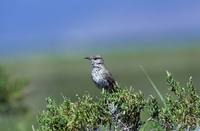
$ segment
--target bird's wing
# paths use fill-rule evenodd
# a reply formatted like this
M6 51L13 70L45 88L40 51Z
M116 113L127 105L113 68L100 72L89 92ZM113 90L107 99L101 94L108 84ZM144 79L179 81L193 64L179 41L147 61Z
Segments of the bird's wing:
M113 91L116 87L117 89L117 84L113 77L112 78L112 74L111 73L107 71L105 75L104 75L106 80L107 80L110 86L110 89L111 87Z

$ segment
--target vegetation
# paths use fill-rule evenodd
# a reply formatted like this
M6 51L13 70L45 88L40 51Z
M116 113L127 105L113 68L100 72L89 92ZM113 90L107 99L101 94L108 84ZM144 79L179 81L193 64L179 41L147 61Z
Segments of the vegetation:
M199 126L200 122L200 97L195 89L192 81L192 77L190 77L186 87L181 86L179 82L175 81L171 74L172 73L167 72L167 83L169 87L170 93L166 98L166 106L161 109L159 115L159 120L162 125L167 129L174 129L178 130L189 129L189 130L193 129L193 130Z
M38 120L40 125L39 130L45 131L50 130L88 130L92 130L105 127L103 128L120 129L120 128L127 129L138 129L141 124L140 114L143 109L145 105L144 96L140 93L133 93L132 89L128 90L127 88L123 90L118 90L118 92L110 94L104 91L102 91L101 95L98 99L94 100L91 96L87 95L79 98L78 102L74 103L68 99L64 98L64 102L60 105L56 105L55 101L51 98L47 98L47 111L40 114Z
M8 74L3 66L0 66L0 113L16 113L18 112L25 111L25 107L22 102L24 96L23 95L23 91L24 89L27 85L28 84L27 80L20 79L18 78L14 78L12 77Z
M200 98L197 94L192 82L191 76L189 80L186 87L182 87L179 82L175 81L171 74L172 73L167 72L167 83L169 87L169 92L165 98L165 103L162 107L158 104L158 100L151 96L146 100L141 92L135 92L132 88L128 89L120 89L115 93L108 93L103 90L98 98L94 99L90 95L86 95L81 98L79 97L77 102L72 102L64 96L64 102L58 106L53 98L47 98L47 110L42 112L38 117L39 131L53 131L60 130L58 131L73 130L96 130L100 129L123 130L127 131L132 130L138 131L139 129L144 130L156 129L159 130L187 130L185 129L193 130L199 128L200 120ZM142 119L142 114L146 109L149 115L147 119ZM151 123L149 127L146 126Z
M47 56L42 56L40 55L31 57L27 56L28 59L23 58L6 60L2 62L6 68L6 72L13 79L19 78L20 75L31 81L30 86L21 90L22 97L21 104L23 100L29 109L27 113L17 115L13 114L7 115L0 115L0 131L27 131L31 130L31 126L39 127L37 123L36 115L44 109L46 105L45 100L49 95L55 100L58 106L63 100L60 94L63 94L73 102L77 101L76 93L81 97L85 94L90 94L94 101L97 100L96 96L100 97L100 90L97 89L90 80L89 76L90 70L88 63L82 59L83 55L79 54L75 56L66 54L57 56L52 54ZM143 65L153 81L163 96L166 101L166 97L164 94L168 93L174 97L173 93L167 89L164 70L168 69L175 74L177 80L184 84L189 76L193 76L193 81L196 88L199 92L200 84L199 78L200 74L199 66L200 68L200 62L198 57L194 57L200 55L200 48L185 48L177 47L179 48L161 49L157 50L152 49L152 50L147 49L142 51L134 51L131 47L129 51L115 50L101 54L104 56L107 66L115 78L120 84L122 88L130 86L128 85L133 85L135 91L141 90L142 93L145 97L145 101L150 100L149 95L153 95L158 103L159 110L163 106L155 90L153 90L138 65ZM146 122L149 113L145 111L149 108L145 107L141 114L142 121L140 130L157 129L161 124L153 120ZM21 105L17 105L15 101L16 107L21 107Z

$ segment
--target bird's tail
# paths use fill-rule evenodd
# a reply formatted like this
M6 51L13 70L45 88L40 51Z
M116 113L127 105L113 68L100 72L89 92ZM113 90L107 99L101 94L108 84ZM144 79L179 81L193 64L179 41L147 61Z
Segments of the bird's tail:
M117 81L115 81L115 88L119 88L119 85Z
M119 88L119 85L117 81L114 81L113 86L109 91L110 93L117 92Z

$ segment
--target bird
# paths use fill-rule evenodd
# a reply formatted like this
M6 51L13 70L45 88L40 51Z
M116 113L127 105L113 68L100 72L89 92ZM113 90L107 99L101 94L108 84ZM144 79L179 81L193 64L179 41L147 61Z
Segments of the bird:
M92 55L94 56L85 57L85 59L90 60L92 68L91 72L91 76L92 80L97 87L101 89L103 89L109 92L110 93L116 92L117 87L118 89L118 84L113 77L111 73L107 70L105 66L103 57L102 57L99 55Z

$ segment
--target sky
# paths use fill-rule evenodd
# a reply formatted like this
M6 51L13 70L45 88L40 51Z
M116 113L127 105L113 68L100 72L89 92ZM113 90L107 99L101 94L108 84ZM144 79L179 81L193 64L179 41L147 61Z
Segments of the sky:
M100 0L61 0L57 1L53 0L0 0L0 49L11 48L14 50L18 48L54 48L76 46L86 47L92 45L91 43L104 43L107 41L114 44L117 41L130 41L139 40L174 39L199 39L200 29L200 0L195 0L191 1L187 0L165 0L167 1L155 0L151 1L147 0Z

